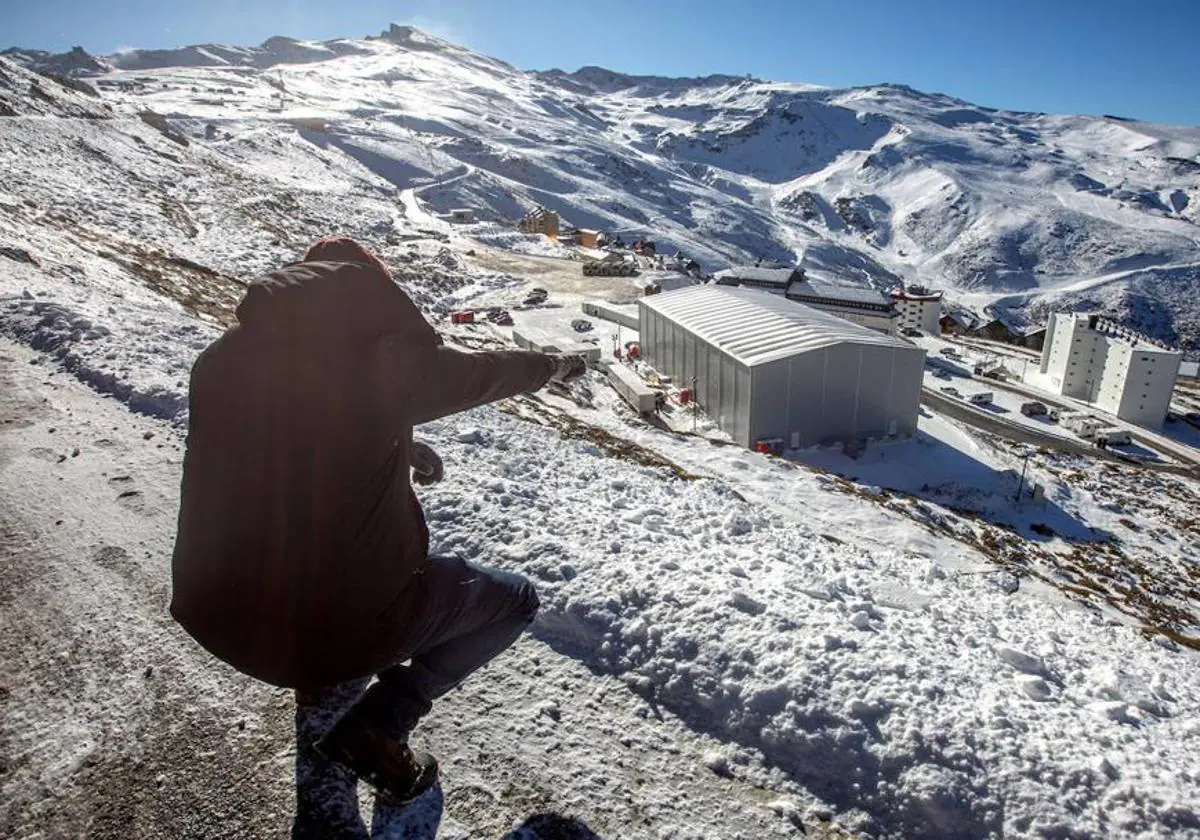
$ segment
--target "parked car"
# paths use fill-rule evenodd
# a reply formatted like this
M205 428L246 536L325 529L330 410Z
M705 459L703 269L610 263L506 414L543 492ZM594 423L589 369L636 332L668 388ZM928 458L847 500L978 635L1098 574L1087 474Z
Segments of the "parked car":
M970 403L977 405L987 405L993 403L993 396L992 392L976 392L969 395L968 399Z
M1131 434L1128 430L1115 427L1101 428L1096 432L1093 439L1097 444L1112 445L1126 445L1132 442Z
M493 308L488 310L485 316L486 320L492 323L502 326L512 326L514 322L510 313L506 310L499 308Z
M901 331L904 336L913 337L922 337L923 335L922 331L916 329L910 328L905 328Z
M960 391L956 388L952 386L941 386L939 390L948 395L954 397L961 397Z
M1048 411L1044 403L1037 401L1030 401L1022 404L1020 409L1022 414L1032 417L1035 416L1046 415Z
M535 306L545 302L548 298L548 293L546 289L538 287L532 288L522 303L527 306Z
M572 320L571 323L572 328L577 332L586 332L593 329L593 325L591 321L582 318Z

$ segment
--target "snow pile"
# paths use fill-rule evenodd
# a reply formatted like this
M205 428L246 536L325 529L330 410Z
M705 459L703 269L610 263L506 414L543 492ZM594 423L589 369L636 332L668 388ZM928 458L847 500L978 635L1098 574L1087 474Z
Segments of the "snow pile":
M44 353L85 384L128 405L130 410L176 423L186 423L187 403L188 356L178 353L182 348L196 354L217 336L218 331L190 317L171 316L160 309L126 307L119 318L111 307L103 314L89 315L54 301L38 301L27 292L11 299L0 295L0 335L6 335Z
M893 551L869 552L822 537L817 523L807 528L739 500L722 481L689 481L607 460L589 443L568 442L487 410L429 425L420 430L447 458L452 479L425 499L436 548L517 568L536 579L544 602L535 633L556 646L625 681L634 691L736 746L731 771L789 791L802 786L839 810L857 814L863 830L905 837L1086 832L1158 835L1200 823L1197 798L1200 688L1178 670L1179 654L1155 647L1095 614L1018 596L986 577L957 575L935 560ZM1144 760L1151 743L1166 754Z

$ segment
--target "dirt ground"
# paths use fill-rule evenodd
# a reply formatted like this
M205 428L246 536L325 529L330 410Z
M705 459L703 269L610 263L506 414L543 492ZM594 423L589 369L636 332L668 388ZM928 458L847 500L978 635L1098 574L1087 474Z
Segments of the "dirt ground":
M482 246L475 246L475 257L468 256L463 259L480 270L511 274L526 279L531 286L545 288L549 293L588 297L618 302L630 302L639 297L632 283L635 278L605 277L585 277L582 273L582 261L519 254Z
M290 696L208 664L166 613L168 559L161 540L116 542L79 516L68 481L60 474L58 499L29 474L77 466L109 483L108 503L89 510L97 519L145 515L160 506L153 488L137 483L138 470L126 458L131 430L140 439L142 429L104 429L74 420L75 408L57 398L58 386L49 369L44 392L15 382L14 366L30 362L6 345L0 356L0 723L0 836L14 838L285 837L289 794L279 752L290 726ZM166 443L152 458L177 458L175 447Z

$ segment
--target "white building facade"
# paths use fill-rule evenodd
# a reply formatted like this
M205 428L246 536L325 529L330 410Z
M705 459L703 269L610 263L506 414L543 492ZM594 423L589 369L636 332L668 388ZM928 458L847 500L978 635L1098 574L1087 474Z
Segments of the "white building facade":
M1048 376L1060 393L1089 403L1126 421L1153 428L1161 426L1168 410L1183 353L1160 346L1101 315L1053 314L1049 322L1039 370Z
M644 360L685 388L695 383L699 406L741 445L749 447L771 440L779 447L795 449L820 444L913 435L916 430L926 351L910 343L776 295L724 285L708 284L639 299L640 347Z
M942 313L942 292L934 292L919 286L910 286L905 289L891 292L891 297L898 316L898 328L903 329L911 329L934 335L940 334L940 320Z

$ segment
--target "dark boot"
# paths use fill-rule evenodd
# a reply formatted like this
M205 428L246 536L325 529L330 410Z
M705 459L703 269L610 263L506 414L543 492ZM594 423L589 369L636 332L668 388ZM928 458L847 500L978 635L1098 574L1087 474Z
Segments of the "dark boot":
M406 741L390 737L369 721L360 709L351 709L316 746L316 750L329 759L343 765L364 781L376 788L380 796L397 805L405 805L417 798L436 783L438 776L438 763L432 755L424 751L412 749Z

